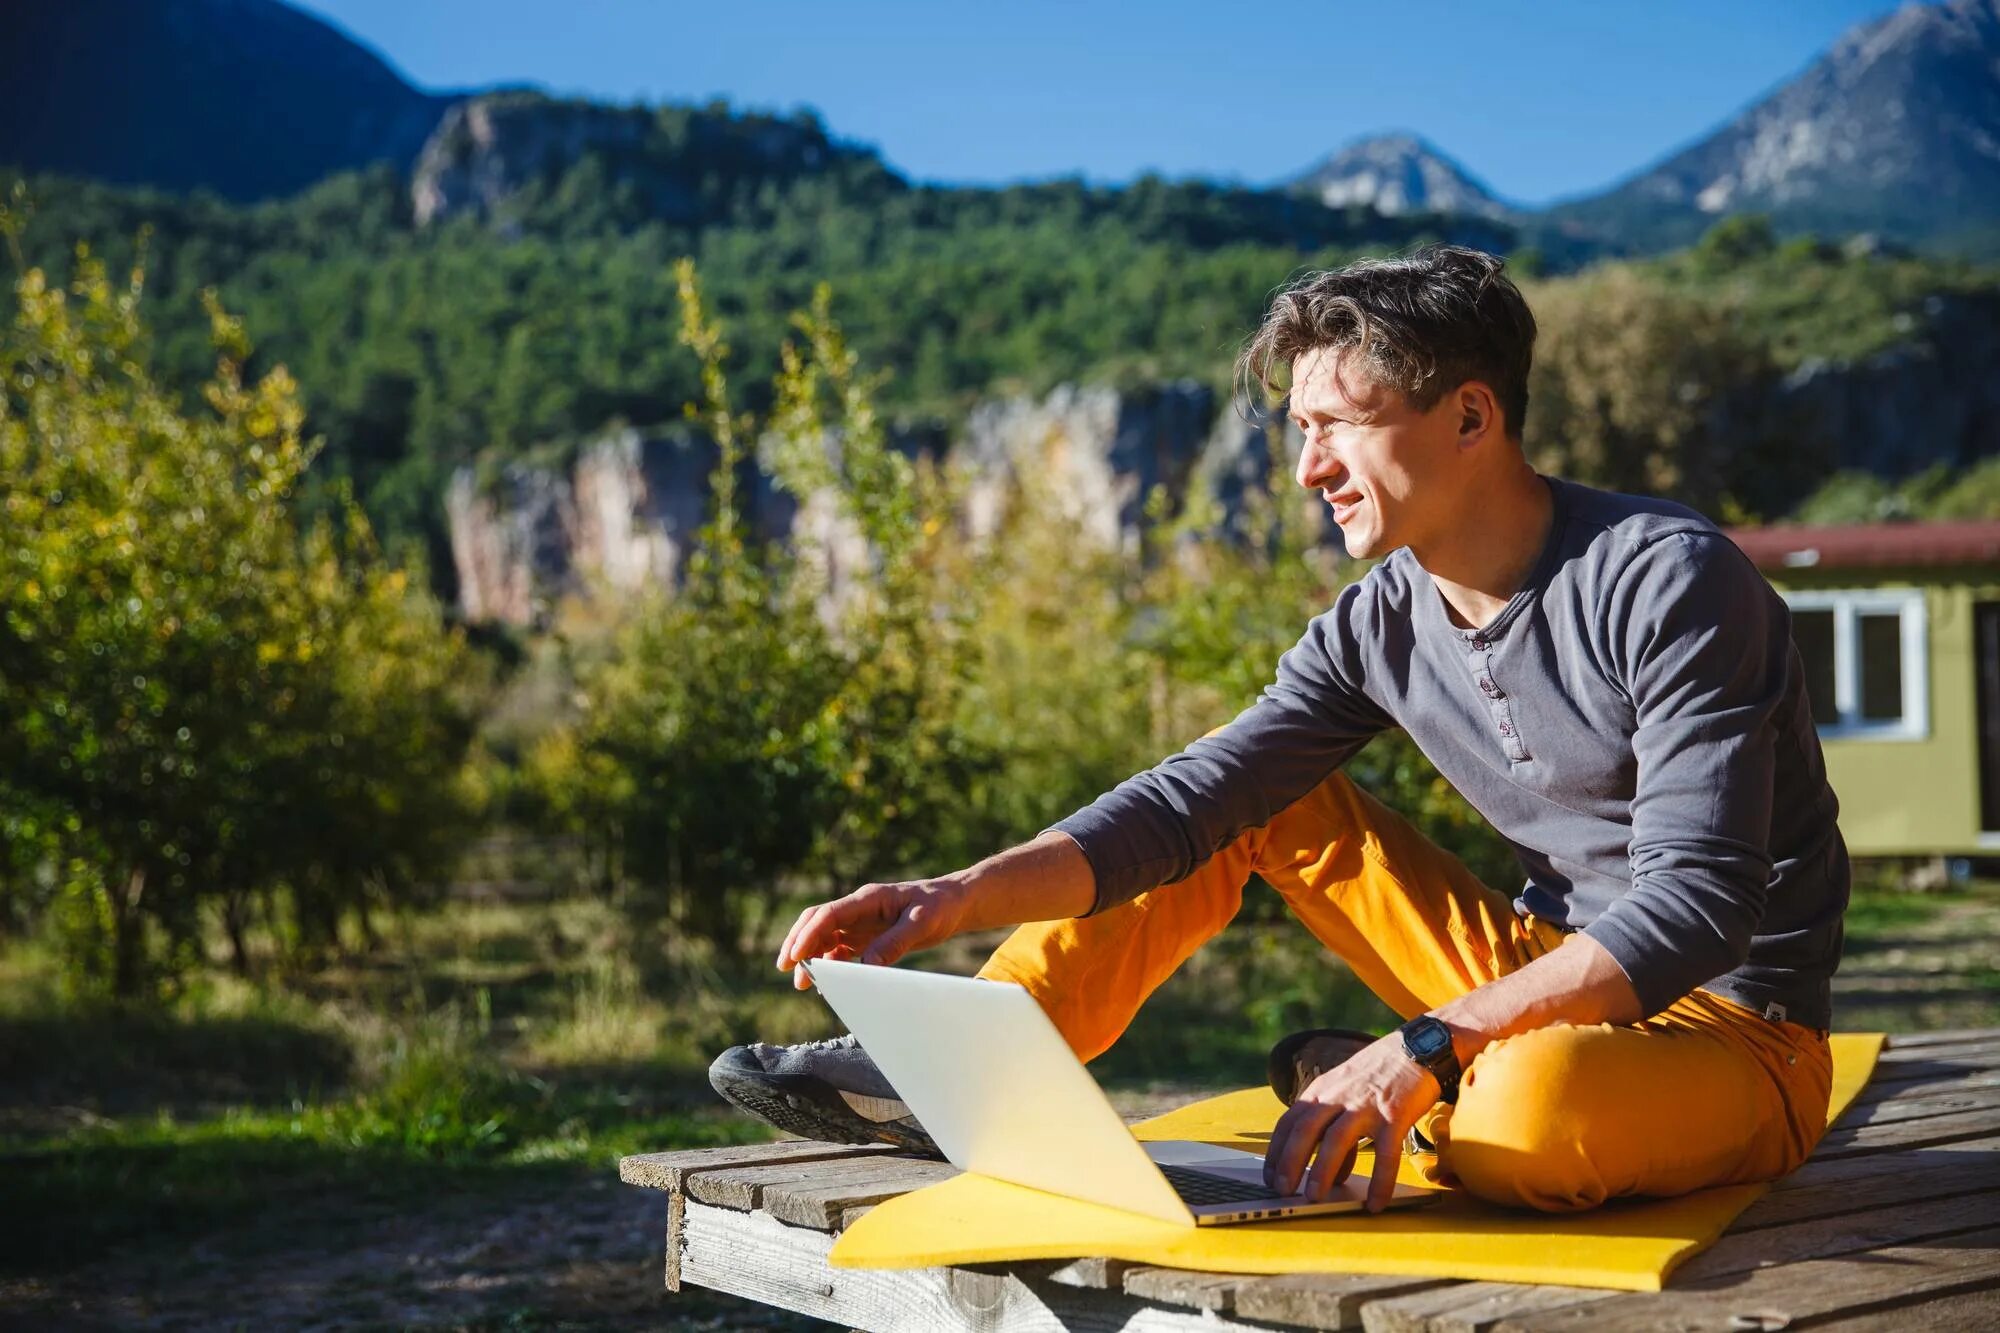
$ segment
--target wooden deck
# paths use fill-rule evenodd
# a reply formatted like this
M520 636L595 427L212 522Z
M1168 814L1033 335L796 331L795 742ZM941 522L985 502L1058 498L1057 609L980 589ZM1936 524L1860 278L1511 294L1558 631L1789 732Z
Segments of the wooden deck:
M796 1142L627 1157L620 1165L625 1182L667 1191L666 1280L670 1291L690 1282L860 1329L909 1330L1363 1328L1367 1330L1754 1329L1814 1326L1883 1330L2000 1328L2000 1029L1894 1036L1867 1088L1807 1163L1746 1211L1718 1243L1682 1266L1662 1293L1338 1274L1253 1278L1142 1266L1104 1259L897 1271L835 1270L824 1261L836 1233L873 1204L953 1174L954 1168L876 1149Z

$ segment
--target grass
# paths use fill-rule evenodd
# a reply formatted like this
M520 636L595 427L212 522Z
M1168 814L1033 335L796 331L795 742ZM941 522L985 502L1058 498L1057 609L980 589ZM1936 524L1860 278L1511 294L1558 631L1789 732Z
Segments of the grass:
M58 998L54 960L31 941L0 948L0 1160L10 1207L0 1211L0 1276L90 1274L197 1250L221 1265L302 1243L337 1252L388 1223L448 1207L486 1218L524 1197L606 1188L622 1154L758 1140L768 1131L717 1102L702 1074L716 1050L742 1040L796 1041L833 1031L826 1008L756 960L734 965L597 901L456 902L394 922L378 952L339 960L311 974L250 984L218 968L204 972L172 1003L147 1013L65 1005ZM1320 1024L1385 1029L1395 1017L1292 921L1249 916L1201 951L1154 995L1122 1042L1093 1066L1113 1094L1182 1093L1261 1082L1265 1050L1284 1032ZM1932 894L1860 889L1848 914L1849 951L1837 983L1837 1025L1855 1029L2000 1024L2000 885L1982 883ZM970 972L995 937L962 940L927 963ZM489 1317L530 1327L542 1316L526 1306Z

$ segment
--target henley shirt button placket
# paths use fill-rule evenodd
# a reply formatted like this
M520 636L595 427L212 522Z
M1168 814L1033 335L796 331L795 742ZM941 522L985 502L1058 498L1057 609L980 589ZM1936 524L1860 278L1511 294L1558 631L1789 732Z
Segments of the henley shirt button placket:
M1508 760L1515 763L1529 761L1530 756L1515 727L1506 694L1492 678L1490 664L1490 642L1482 636L1476 636L1468 642L1473 650L1472 669L1476 685L1486 700Z

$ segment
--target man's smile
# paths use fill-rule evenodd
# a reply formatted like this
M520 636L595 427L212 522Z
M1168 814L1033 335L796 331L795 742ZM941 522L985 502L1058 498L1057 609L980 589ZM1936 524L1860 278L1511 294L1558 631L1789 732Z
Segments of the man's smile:
M1324 494L1327 503L1332 507L1334 520L1338 524L1343 523L1364 500L1358 492L1349 491L1337 494Z

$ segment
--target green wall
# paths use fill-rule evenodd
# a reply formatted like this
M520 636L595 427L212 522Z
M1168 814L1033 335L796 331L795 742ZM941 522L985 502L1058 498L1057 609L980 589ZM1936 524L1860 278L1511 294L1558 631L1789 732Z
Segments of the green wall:
M1831 739L1822 741L1829 777L1840 801L1840 824L1851 854L1865 856L1996 853L2000 847L1980 843L1973 612L1974 603L2000 599L2000 568L1983 567L1959 570L1881 570L1787 571L1770 579L1782 591L1922 587L1925 593L1928 647L1928 730L1924 739Z

